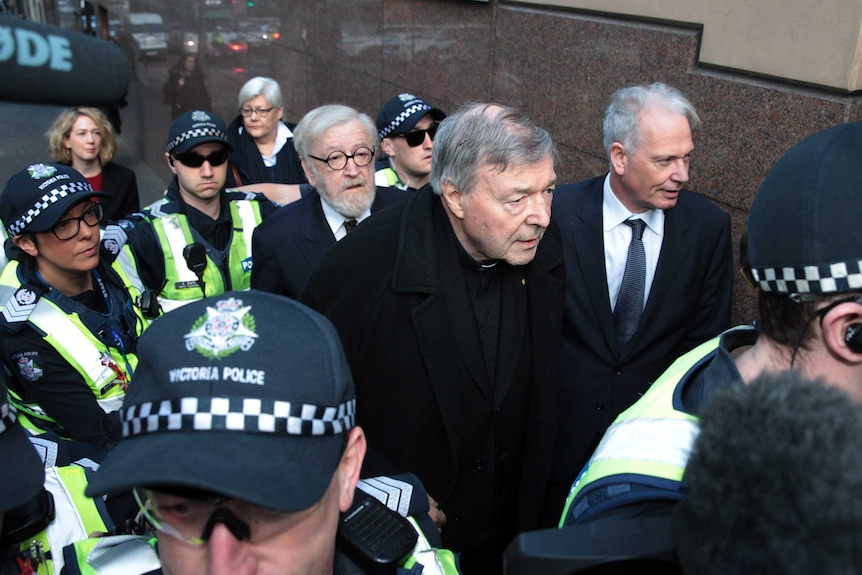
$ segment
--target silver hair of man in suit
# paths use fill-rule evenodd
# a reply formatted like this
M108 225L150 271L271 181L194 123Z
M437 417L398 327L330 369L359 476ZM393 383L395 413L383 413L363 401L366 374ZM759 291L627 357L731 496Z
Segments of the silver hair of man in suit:
M606 111L603 123L603 143L605 152L609 154L611 145L618 141L632 154L636 153L641 141L640 124L640 112L649 105L657 105L686 117L692 131L700 127L700 119L693 105L679 90L662 83L654 83L648 86L631 86L616 91L612 96Z

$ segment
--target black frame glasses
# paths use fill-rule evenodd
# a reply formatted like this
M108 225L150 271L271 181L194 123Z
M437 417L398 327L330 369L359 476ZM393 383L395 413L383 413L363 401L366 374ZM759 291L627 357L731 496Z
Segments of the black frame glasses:
M80 226L82 221L89 227L95 227L101 222L104 216L104 208L100 202L94 202L94 205L83 212L81 216L63 219L54 224L50 229L57 239L63 241L70 240L77 236L80 231Z
M405 138L406 142L409 147L417 147L424 144L426 133L433 143L433 141L439 126L439 124L432 124L429 128L422 130L417 130L395 134L395 136Z
M374 155L374 151L366 146L360 146L354 150L353 154L346 154L340 151L335 151L331 153L325 158L319 157L309 154L309 157L324 163L332 170L343 170L347 165L348 160L353 159L354 163L357 167L363 167L368 165L373 161Z
M217 151L205 156L196 152L176 153L172 156L182 164L187 167L198 168L202 166L205 161L210 163L213 167L221 165L228 161L229 152L225 149Z
M240 109L240 113L244 118L248 118L255 114L260 118L265 119L269 114L276 106L271 106L268 108L254 108L256 109L242 108Z

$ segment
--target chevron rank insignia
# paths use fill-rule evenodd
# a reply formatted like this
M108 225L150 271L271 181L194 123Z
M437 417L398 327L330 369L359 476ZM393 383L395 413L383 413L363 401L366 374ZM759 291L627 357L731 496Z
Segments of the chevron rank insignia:
M15 293L6 303L3 308L3 316L9 324L26 321L34 309L39 298L35 292L25 287L20 287Z

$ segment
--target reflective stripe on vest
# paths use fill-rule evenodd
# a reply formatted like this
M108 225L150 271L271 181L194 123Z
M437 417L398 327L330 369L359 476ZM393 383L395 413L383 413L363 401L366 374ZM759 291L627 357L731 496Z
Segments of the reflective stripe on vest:
M402 182L395 171L391 166L375 171L375 185L382 187L390 187L399 189L403 191L407 189L408 186Z
M108 414L121 408L125 391L122 386L114 383L120 375L111 367L117 367L128 382L137 363L135 354L122 355L116 348L106 348L87 328L75 314L68 315L45 296L39 298L32 310L24 311L14 317L15 321L26 321L44 334L43 339L57 351L79 374L93 393L101 408ZM17 278L18 261L12 261L7 267L0 278L0 305L4 306L4 317L7 308L12 306L11 300L21 285ZM6 390L20 412L34 416L33 424L39 419L53 421L37 404L24 402L16 395ZM141 321L137 336L147 323L139 314Z
M135 258L128 243L128 237L125 231L121 226L112 224L106 227L102 232L102 241L109 240L114 242L118 251L111 267L120 277L122 282L129 290L133 298L143 293L147 289L139 274Z
M459 572L454 554L448 550L435 548L431 546L420 527L413 517L406 517L418 535L417 541L410 555L403 564L404 569L412 569L418 562L422 567L421 575L458 575Z
M96 397L98 403L105 413L116 411L122 406L125 390L119 385L110 386L118 377L117 373L103 361L103 353L109 353L116 366L125 374L127 382L131 377L125 365L125 358L114 358L113 349L100 348L96 346L96 341L86 328L59 309L54 304L43 297L37 303L29 318L30 322L46 334L45 341L53 346L84 378Z
M61 467L49 467L45 469L45 488L52 494L55 510L55 517L45 530L21 543L18 548L23 552L27 552L32 545L41 547L43 552L50 557L52 572L56 575L60 575L64 562L62 550L66 546L76 541L87 538L93 533L110 531L113 525L104 508L98 507L94 500L83 495L87 485L86 471L81 467L73 465Z
M696 417L676 409L673 401L678 385L684 381L693 368L711 356L719 347L721 335L702 344L679 358L652 384L643 397L619 415L608 429L596 450L572 486L559 523L563 527L570 512L574 519L581 517L590 507L589 495L600 481L606 482L614 476L627 476L619 484L631 484L637 482L637 477L662 479L677 483L681 480L690 451L699 429Z
M198 280L196 274L186 266L180 266L178 262L185 262L183 251L188 244L193 243L192 237L190 232L184 224L186 223L185 218L178 214L171 214L158 219L162 224L165 239L167 243L167 247L171 252L174 263L175 276L170 278L183 283L190 282L194 282ZM179 221L182 217L183 222Z
M252 239L253 233L260 222L250 201L242 201L240 202L232 202L231 205L235 207L242 225L243 240L246 248L246 257L252 257Z
M161 568L160 560L154 546L156 540L134 535L121 535L87 539L69 544L63 551L67 572L71 575L140 575L153 572Z

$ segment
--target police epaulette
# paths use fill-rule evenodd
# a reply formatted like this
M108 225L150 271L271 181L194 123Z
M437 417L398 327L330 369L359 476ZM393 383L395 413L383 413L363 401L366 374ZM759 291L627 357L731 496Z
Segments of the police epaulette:
M128 237L122 225L112 224L105 227L102 233L101 240L101 246L100 255L110 263L114 262L128 240ZM133 226L133 224L129 223L127 225Z
M38 301L41 296L40 292L24 287L15 288L10 286L0 286L0 302L3 302L2 307L2 313L0 313L0 325L7 331L11 333L16 333L24 326L27 320L35 308Z
M252 201L257 200L259 201L267 199L265 195L257 192L232 189L226 191L226 196L229 201L240 201L245 200Z

